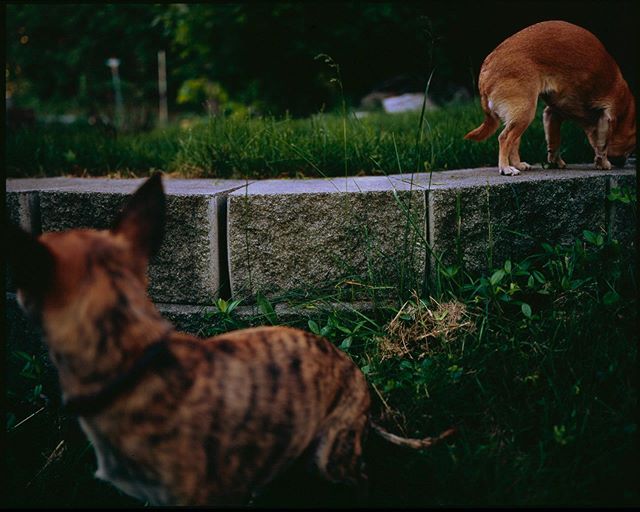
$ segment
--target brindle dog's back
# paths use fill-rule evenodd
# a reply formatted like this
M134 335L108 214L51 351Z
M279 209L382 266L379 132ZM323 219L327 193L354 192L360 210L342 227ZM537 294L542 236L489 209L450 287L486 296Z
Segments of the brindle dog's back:
M351 360L326 340L300 330L284 327L265 327L232 332L205 341L177 332L163 319L146 295L146 265L158 248L163 235L164 195L158 174L138 190L111 231L76 230L44 234L37 240L20 231L13 231L10 256L22 305L42 323L68 408L79 414L81 425L93 443L98 459L97 476L110 481L127 493L153 504L242 504L294 461L305 456L323 478L360 485L366 480L361 463L362 442L368 428L370 399L365 378Z
M165 198L158 173L136 192L110 231L98 231L86 229L44 234L37 239L17 228L10 230L9 257L22 306L42 324L52 360L57 367L67 409L79 415L81 425L92 442L98 458L97 476L109 480L123 491L151 504L243 504L295 461L330 481L350 484L363 491L366 481L362 461L362 443L369 427L392 444L424 449L453 433L452 428L434 439L408 439L391 434L369 420L370 397L365 377L350 359L326 340L300 330L284 327L265 327L232 332L205 340L177 332L159 313L146 294L148 261L160 247L164 229Z
M300 330L281 327L266 327L233 332L204 341L174 332L170 338L170 352L176 359L163 365L162 372L150 372L128 395L123 397L102 414L83 420L83 426L90 437L111 437L111 445L126 447L127 457L117 456L108 447L98 448L99 475L119 485L127 492L150 502L227 504L242 503L303 454L320 474L329 480L357 484L365 478L361 468L362 439L368 425L369 393L363 375L348 358L326 340ZM171 492L159 497L158 484ZM126 473L135 471L130 460L135 460L139 476Z

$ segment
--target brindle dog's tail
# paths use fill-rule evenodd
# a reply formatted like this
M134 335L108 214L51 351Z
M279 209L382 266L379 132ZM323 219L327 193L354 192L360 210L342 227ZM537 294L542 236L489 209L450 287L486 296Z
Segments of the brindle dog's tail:
M454 427L446 430L436 437L428 437L421 439L407 438L398 436L389 432L380 426L373 422L371 424L374 431L385 440L395 445L407 447L414 449L421 449L428 448L440 442L444 439L452 435L457 431Z

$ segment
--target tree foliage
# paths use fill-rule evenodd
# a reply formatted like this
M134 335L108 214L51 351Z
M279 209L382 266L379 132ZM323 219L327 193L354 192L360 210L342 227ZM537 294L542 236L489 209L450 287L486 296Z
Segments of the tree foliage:
M461 85L472 93L482 60L500 41L528 25L547 19L565 19L592 30L616 58L632 88L635 83L635 47L628 39L634 32L631 1L616 2L616 9L605 8L602 1L569 2L527 1L516 4L497 0L490 2L257 2L198 4L18 4L8 5L6 38L8 86L23 97L48 101L69 100L85 109L111 101L111 74L104 61L112 55L120 59L125 102L157 102L157 50L167 49L169 99L173 108L182 85L191 79L216 84L234 101L259 107L262 112L307 114L340 104L339 89L330 84L335 72L315 56L327 53L339 64L346 102L355 103L380 82L401 74L412 76L416 88L423 88L431 71L435 68L430 94L444 101Z
M31 95L43 100L65 100L73 98L81 107L90 108L109 99L112 93L110 69L105 64L107 58L118 57L121 61L122 82L125 96L131 102L146 100L156 94L155 77L157 73L156 60L157 50L166 44L164 33L153 22L159 10L157 6L141 4L63 5L37 4L15 4L7 6L6 61L8 78Z

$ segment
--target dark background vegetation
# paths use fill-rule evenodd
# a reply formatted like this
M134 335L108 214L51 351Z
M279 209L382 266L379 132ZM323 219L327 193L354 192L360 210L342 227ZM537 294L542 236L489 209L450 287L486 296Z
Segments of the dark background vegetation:
M341 99L329 80L334 74L317 55L325 52L339 64L347 103L356 104L363 95L393 76L405 75L416 90L424 88L430 72L436 68L430 91L436 101L448 101L460 87L475 95L477 74L484 57L504 38L537 21L560 19L576 23L592 31L615 57L632 89L636 84L635 67L637 51L635 7L632 1L507 1L471 2L423 1L419 2L253 2L222 4L13 4L7 6L6 44L6 78L15 104L43 110L52 109L91 113L113 102L111 76L104 60L113 56L120 58L125 104L157 106L157 50L166 49L167 56L170 110L202 110L197 90L178 105L175 100L186 81L202 79L220 85L231 100L248 105L263 113L305 115L335 107Z
M350 354L389 405L373 411L394 432L429 436L455 424L460 432L446 443L419 454L373 445L370 454L371 506L637 506L640 501L637 483L637 259L634 245L621 244L595 226L570 247L543 245L538 253L483 276L467 276L458 265L440 269L433 298L466 305L476 329L449 337L437 335L402 357L381 357L380 338L389 337L391 317L410 327L416 323L404 306L419 299L387 276L350 284L368 290L375 305L377 290L398 289L398 303L391 309L379 307L367 318L360 313L335 309L293 325L320 332ZM268 114L300 116L341 109L340 87L330 81L337 73L317 54L328 54L338 63L347 105L356 106L362 96L392 77L405 76L404 85L421 91L435 68L429 92L437 103L447 103L461 88L474 96L478 71L485 56L504 38L537 21L562 18L591 30L615 57L632 89L636 89L637 23L635 4L628 1L530 2L420 2L180 4L56 5L13 4L6 7L6 84L14 105L40 114L112 115L113 89L105 59L118 56L127 112L146 109L152 119L157 109L157 50L167 50L170 112L203 114L203 101L213 94L222 102ZM160 168L211 177L286 176L351 173L412 171L495 164L496 138L481 144L461 144L462 136L482 119L478 102L451 106L430 115L426 134L417 113L393 116L378 113L360 122L341 114L304 119L252 119L214 116L145 133L122 134L78 124L45 123L7 132L5 171L13 176L70 173L81 175ZM32 343L37 337L18 334L22 316L7 316L6 427L4 507L133 506L139 504L92 476L96 466L93 450L74 418L60 411L60 390L42 344ZM212 312L210 334L265 323L280 324L270 304L261 315L246 321L233 316L227 303ZM540 115L523 140L523 156L528 160L546 155ZM566 137L568 161L586 161L594 156L577 128ZM292 475L283 475L280 491L308 506L310 498ZM635 192L612 189L608 199L617 208L634 208L630 218L637 218ZM336 288L335 297L307 290L307 296L335 305L353 292ZM264 503L282 507L277 494Z

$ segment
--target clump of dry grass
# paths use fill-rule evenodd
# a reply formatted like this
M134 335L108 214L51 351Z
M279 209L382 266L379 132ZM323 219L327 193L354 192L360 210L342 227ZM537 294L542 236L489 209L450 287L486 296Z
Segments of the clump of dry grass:
M430 304L414 295L414 299L406 302L386 327L386 334L378 340L381 360L396 357L422 358L429 354L438 346L455 341L461 335L473 332L475 328L475 324L465 304L458 301L452 301L439 303L431 297Z

